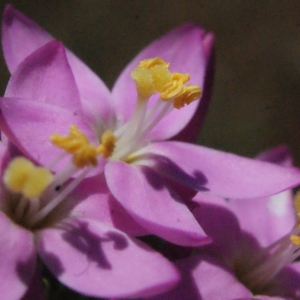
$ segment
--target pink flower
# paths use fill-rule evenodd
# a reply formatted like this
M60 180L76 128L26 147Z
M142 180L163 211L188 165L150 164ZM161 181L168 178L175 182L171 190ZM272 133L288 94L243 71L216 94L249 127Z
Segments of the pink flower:
M20 299L26 292L25 299L44 299L40 270L37 260L37 255L59 281L70 288L80 293L95 297L126 297L133 298L149 296L172 288L179 280L178 272L172 264L160 254L139 241L108 225L105 219L94 220L80 216L77 209L78 204L82 207L89 205L96 197L98 201L100 191L95 188L95 178L86 179L74 189L77 178L72 181L67 178L63 179L60 172L54 175L46 168L36 167L27 159L20 157L11 160L4 146L0 142L0 149L1 175L1 183L0 187L1 199L0 215L1 247L0 291L2 299Z
M186 81L184 73L188 72L192 83L201 86L205 97L210 90L203 90L205 74L207 74L213 46L213 37L195 25L185 25L174 30L151 44L137 55L119 76L111 92L107 88L101 80L78 58L32 21L15 10L10 5L6 7L3 22L3 47L5 60L12 75L8 84L5 94L0 103L1 113L0 119L1 129L18 149L42 165L47 165L62 153L50 143L49 136L55 133L67 135L70 125L76 125L94 147L102 147L103 139L110 145L103 148L111 150L106 158L98 159L98 167L86 171L87 176L91 176L98 172L108 190L107 196L114 203L116 199L135 222L133 223L119 221L118 227L136 235L135 228L137 222L143 230L140 234L151 233L177 244L193 246L206 243L210 241L184 203L197 190L220 196L238 198L267 196L297 185L300 180L300 172L294 168L285 168L194 145L183 141L191 141L195 136L207 105L207 97L200 104L187 96L184 100L187 105L181 109L172 109L172 104L181 97L167 95L172 101L162 102L162 92L156 103L149 89L141 89L140 85L145 78L139 72L140 62L150 57L160 57L170 64L167 73L175 78L177 73L169 72L181 72L181 81ZM167 64L158 59L162 69L166 69ZM182 141L169 141L177 135ZM141 67L145 72L149 75L148 67ZM110 140L103 137L108 131ZM134 77L135 83L130 76Z
M192 256L180 260L176 263L182 274L183 281L177 288L166 294L151 299L157 299L171 300L187 298L192 300L197 299L207 300L212 299L259 299L263 300L270 299L300 299L300 263L294 260L299 256L299 236L300 232L299 223L299 195L296 203L298 216L298 220L296 220L292 191L286 191L270 197L242 200L225 200L211 196L204 200L203 195L199 195L194 198L201 205L194 210L194 214L206 233L214 239L214 243L198 249ZM262 154L259 159L271 161L287 166L291 164L291 155L285 147L280 147Z

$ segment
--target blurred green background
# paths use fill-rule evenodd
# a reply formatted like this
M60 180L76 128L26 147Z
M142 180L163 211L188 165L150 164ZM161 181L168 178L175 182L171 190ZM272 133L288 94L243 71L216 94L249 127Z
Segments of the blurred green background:
M299 107L300 89L300 1L277 1L253 0L247 1L185 0L119 0L115 1L103 0L47 0L32 1L11 0L15 7L34 20L60 40L81 58L111 87L118 74L137 52L154 39L185 22L193 21L216 34L216 74L213 95L210 109L198 142L203 145L236 153L241 155L252 156L265 149L280 144L290 144L296 163L300 167L300 111ZM9 76L2 57L1 59L0 80L1 95L3 93ZM0 1L1 11L7 2Z

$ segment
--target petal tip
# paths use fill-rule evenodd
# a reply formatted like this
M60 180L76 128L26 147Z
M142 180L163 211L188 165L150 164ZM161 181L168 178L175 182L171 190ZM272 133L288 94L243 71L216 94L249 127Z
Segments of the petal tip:
M2 22L3 26L4 29L6 25L7 26L11 26L14 20L17 19L26 24L33 23L33 22L19 11L11 4L7 4L4 9Z

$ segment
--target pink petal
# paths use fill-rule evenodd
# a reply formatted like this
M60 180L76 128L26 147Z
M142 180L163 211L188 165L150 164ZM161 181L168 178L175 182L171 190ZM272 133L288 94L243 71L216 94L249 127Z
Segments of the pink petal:
M201 226L206 234L213 239L213 243L198 249L204 253L213 254L217 256L228 264L235 261L238 250L242 245L243 237L237 217L231 212L229 204L222 198L214 197L204 193L199 192L193 200L200 205L193 210L193 214L198 222Z
M230 208L237 217L239 221L241 228L245 231L253 235L258 241L262 247L268 246L290 232L296 222L295 213L293 203L293 198L292 191L288 190L275 195L264 198L249 199L241 200L230 199L229 202Z
M170 70L174 72L190 73L191 77L190 82L203 87L204 83L205 70L206 66L206 56L203 44L203 40L205 37L205 32L197 26L192 24L187 24L174 30L162 37L152 43L138 54L126 67L117 80L112 90L117 114L123 121L127 121L132 115L136 100L136 92L135 85L130 76L131 71L138 65L140 61L146 58L161 57L166 61L171 63ZM193 116L200 102L196 101L180 110L175 109L155 127L149 135L149 138L157 140L166 139L176 134L184 128Z
M106 180L103 174L92 177L84 180L74 191L70 197L69 205L75 206L71 211L69 206L66 209L73 217L86 218L97 220L103 223L116 228L130 235L137 236L149 234L149 233L135 221L132 218L116 200L112 195L106 184Z
M291 190L289 190L269 197L263 198L244 200L242 201L230 199L229 204L230 208L239 220L240 225L242 229L251 234L259 241L260 245L264 247L268 246L290 232L296 222L295 210L293 203L293 195ZM292 156L289 148L285 146L280 146L264 152L259 155L257 159L269 162L272 162L282 166L292 166Z
M0 107L1 111L0 120L0 125L1 129L9 138L11 142L15 145L26 155L43 165L47 165L62 152L61 150L51 144L49 137L54 133L59 133L63 135L68 134L70 125L75 124L88 135L91 140L90 131L86 124L83 123L81 118L70 111L57 106L50 105L45 103L28 100L9 98L0 98Z
M140 242L131 239L123 233L113 228L93 220L73 219L68 222L61 224L59 228L47 229L43 230L38 237L38 251L43 261L54 275L64 284L72 289L86 295L97 297L134 297L149 296L166 291L173 287L178 281L178 275L176 270L171 263L158 253L149 248Z
M281 166L285 166L289 167L293 165L293 160L291 151L289 147L287 146L281 145L283 146L278 146L274 148L270 149L259 154L256 158L256 159L269 162L274 163Z
M176 142L160 142L150 144L144 150L150 158L153 156L153 161L156 162L156 169L160 174L180 183L201 191L205 191L211 194L227 198L257 198L275 194L298 185L300 181L300 172L298 169L278 166L267 162L263 162L238 156L233 154L223 152L191 144Z
M210 102L213 84L214 79L215 65L214 37L210 32L204 36L203 41L203 45L206 56L207 63L204 81L203 92L201 100L195 113L192 118L189 122L176 136L172 137L172 140L175 140L189 142L195 142L199 134L199 132L203 124L208 108Z
M2 41L4 56L7 64L11 73L13 73L21 62L29 55L36 50L54 39L52 36L42 29L34 22L19 12L11 5L7 5L4 13L2 25ZM67 57L75 79L80 96L85 119L91 125L97 128L103 125L108 126L114 120L114 114L111 102L111 98L109 90L97 75L92 71L79 59L74 55L71 51L67 50Z
M151 298L153 300L181 300L185 299L192 300L215 300L236 299L240 297L239 299L252 299L250 298L245 298L251 296L251 292L246 287L240 283L231 271L230 271L216 259L210 257L196 255L198 256L193 256L186 259L179 260L176 265L179 267L181 274L182 280L178 286L169 292L159 296Z
M62 44L56 41L53 41L40 48L25 59L18 67L12 76L8 84L5 94L6 97L11 97L31 99L35 101L43 102L67 109L74 114L81 115L81 106L78 92L74 78L66 58L64 48Z
M28 231L12 222L6 215L0 212L0 235L1 239L0 244L1 244L0 253L1 264L0 273L0 281L1 299L19 299L24 295L30 284L36 268L36 256L34 243L32 234Z
M2 41L3 53L8 67L10 72L13 73L21 62L23 60L30 54L53 39L50 35L37 26L38 25L18 11L10 4L5 7L2 23Z
M109 128L114 124L115 120L115 113L112 100L112 96L109 90L103 82L93 71L71 52L72 51L67 50L67 57L75 78L80 95L81 102L83 113L84 118L87 123L92 126L94 130L99 132L105 128Z
M216 259L205 257L197 256L199 257L192 257L186 260L184 259L180 261L177 265L180 269L187 270L187 264L194 266L191 271L192 277L203 300L208 300L212 299L216 300L233 299L236 297L248 297L253 294L241 283L238 280L233 273L229 270Z
M149 168L144 166L132 166L120 161L113 161L106 164L105 172L107 183L112 193L115 197L132 217L140 224L151 233L161 237L176 244L192 246L204 244L210 241L183 202L165 183L157 173Z

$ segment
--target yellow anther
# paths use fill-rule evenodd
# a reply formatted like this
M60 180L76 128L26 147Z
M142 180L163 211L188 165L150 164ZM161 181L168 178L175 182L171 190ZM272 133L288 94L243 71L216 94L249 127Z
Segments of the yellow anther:
M168 68L169 64L162 59L158 57L152 58L141 61L137 68L132 71L131 76L135 83L137 88L138 94L140 99L147 100L150 96L159 91L167 84L172 81L171 74Z
M167 100L173 99L181 95L184 87L183 83L180 81L174 80L170 82L163 87L160 92L161 99L164 101L169 101Z
M184 74L177 72L171 74L169 70L169 63L166 63L163 59L156 57L157 58L146 59L140 62L137 68L132 71L131 76L135 82L140 100L148 100L150 96L159 91L162 102L163 101L168 101L173 100L173 107L179 109L186 105L187 105L201 97L201 88L195 85L183 85L190 79L190 75L188 73Z
M28 160L22 157L18 157L11 161L6 170L4 174L4 184L11 190L15 192L21 192L30 172L34 169L34 164L32 163Z
M37 167L32 163L28 160L22 157L18 157L11 161L6 170L4 176L4 183L8 188L14 192L18 193L22 193L25 197L32 198L36 198L40 196L51 182L53 177L49 170L45 169L46 168Z
M176 72L174 73L172 73L171 78L172 76L172 80L178 81L182 81L180 82L185 83L190 80L190 75L188 73L184 74Z
M296 235L291 235L290 238L292 244L296 246L300 246L300 237Z
M294 201L294 205L296 212L299 218L300 216L300 192L298 191L295 196Z
M22 194L28 198L38 198L44 191L49 185L52 182L53 176L50 172L50 171L44 168L40 167L35 167L35 168L29 175L26 181L22 190Z
M173 104L174 108L180 109L181 108L185 105L187 105L196 100L200 98L202 94L201 91L200 87L199 87L195 85L186 85L188 86L184 86L181 96L175 97Z
M62 136L59 134L54 134L50 136L51 142L56 146L60 148L65 150L68 153L74 153L74 152L88 144L89 144L89 141L85 135L79 131L76 125L71 125L69 131L69 135L67 136Z
M149 97L156 92L156 89L153 81L153 77L151 72L149 69L137 67L137 68L132 71L131 73L131 77L134 81L136 85L137 91L140 99L144 100L148 100Z
M116 138L110 130L104 132L101 138L101 144L98 148L98 152L103 154L103 157L106 158L110 157L112 154L114 150L116 141Z
M152 74L153 82L156 92L160 92L164 87L166 85L172 81L171 73L170 72L167 66L163 65L157 65L150 68L151 74Z
M50 138L53 144L69 153L73 154L73 162L78 168L82 168L88 165L93 165L93 166L97 165L97 156L99 153L97 147L91 144L88 139L83 133L79 131L76 125L72 125L70 128L70 132L68 136L62 136L58 134L53 134Z
M154 58L152 58L146 59L140 62L138 66L140 68L146 68L148 69L158 65L167 67L167 68L169 67L169 63L166 63L162 58L158 57Z

